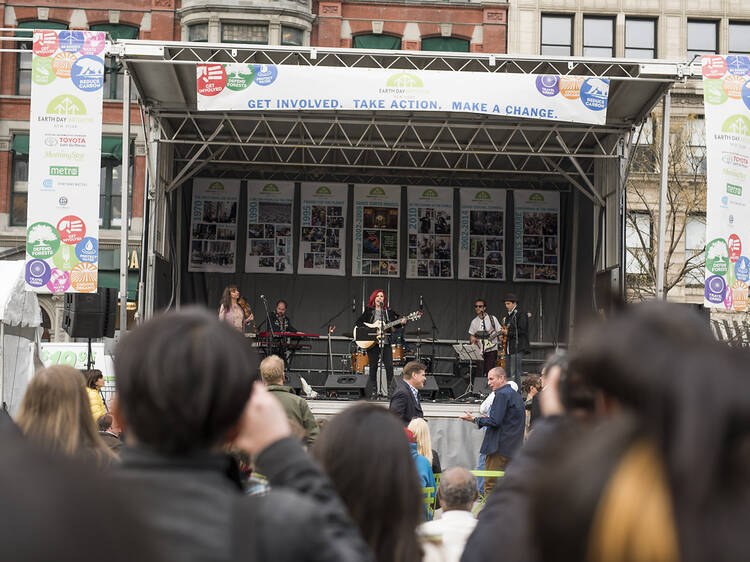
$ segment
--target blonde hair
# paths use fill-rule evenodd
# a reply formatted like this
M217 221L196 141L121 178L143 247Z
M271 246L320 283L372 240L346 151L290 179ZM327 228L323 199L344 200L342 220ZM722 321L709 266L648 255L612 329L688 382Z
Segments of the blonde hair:
M57 365L39 370L32 379L25 392L16 422L24 434L31 442L50 452L62 454L71 457L84 457L92 453L98 465L108 465L115 456L99 436L90 408L84 377L78 370L68 366Z
M625 454L610 478L596 508L589 535L586 560L593 561L624 562L635 560L642 562L678 562L679 550L672 501L662 459L654 444L644 439L634 443Z
M407 427L412 433L416 441L418 453L428 459L432 467L433 456L430 431L427 422L422 418L413 418Z
M267 385L276 383L280 381L283 382L284 372L284 364L282 359L276 355L270 355L262 360L260 364L260 371L263 382Z

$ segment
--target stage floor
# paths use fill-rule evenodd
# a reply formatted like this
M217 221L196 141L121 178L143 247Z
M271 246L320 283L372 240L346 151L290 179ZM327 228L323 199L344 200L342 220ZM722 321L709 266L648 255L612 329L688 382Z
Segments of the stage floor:
M449 418L453 418L457 419L464 411L468 411L474 415L479 415L479 408L481 400L476 403L450 402L442 401L422 400L421 404L426 419ZM308 403L312 412L315 417L328 417L336 415L345 409L353 405L363 401L382 406L387 408L389 405L389 400L349 400L341 399L337 400L323 399L308 399Z

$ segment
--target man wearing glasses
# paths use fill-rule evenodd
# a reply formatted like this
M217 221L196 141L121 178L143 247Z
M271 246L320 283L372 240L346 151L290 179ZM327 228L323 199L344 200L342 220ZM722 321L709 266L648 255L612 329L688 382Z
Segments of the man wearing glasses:
M478 371L482 373L485 377L491 369L495 367L497 363L498 345L498 338L501 326L498 320L495 316L491 315L486 312L486 302L482 299L477 299L474 304L474 308L476 316L472 321L469 328L470 339L471 343L477 346L482 352L483 360L478 367Z

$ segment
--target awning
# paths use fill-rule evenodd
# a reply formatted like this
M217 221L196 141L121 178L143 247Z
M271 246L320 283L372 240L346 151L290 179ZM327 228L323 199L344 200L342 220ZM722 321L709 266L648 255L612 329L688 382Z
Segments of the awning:
M105 288L120 289L120 278L119 271L104 271L100 270L98 276L98 281L99 287ZM136 301L139 278L139 272L128 272L127 286L128 290L128 301Z

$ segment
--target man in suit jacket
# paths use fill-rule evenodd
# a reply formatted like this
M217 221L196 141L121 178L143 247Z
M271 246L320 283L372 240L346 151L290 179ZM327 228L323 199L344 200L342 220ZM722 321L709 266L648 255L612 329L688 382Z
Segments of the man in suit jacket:
M418 391L424 387L426 366L418 361L410 361L404 367L402 373L402 379L398 384L391 398L389 409L400 417L406 426L415 417L424 417L421 405L419 401Z

